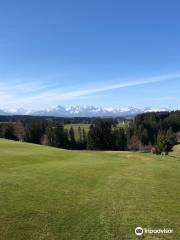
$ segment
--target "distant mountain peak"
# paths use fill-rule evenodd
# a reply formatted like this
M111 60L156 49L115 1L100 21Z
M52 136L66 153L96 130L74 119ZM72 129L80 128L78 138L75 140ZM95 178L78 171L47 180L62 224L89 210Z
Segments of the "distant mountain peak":
M148 108L141 109L133 107L99 107L91 105L91 106L86 105L84 106L77 105L68 107L64 107L60 105L58 105L58 106L42 110L40 110L28 111L22 108L17 109L1 110L0 111L0 115L24 115L45 116L66 117L119 117L134 116L138 114L149 112L167 111L171 110L167 108L160 108L156 109Z

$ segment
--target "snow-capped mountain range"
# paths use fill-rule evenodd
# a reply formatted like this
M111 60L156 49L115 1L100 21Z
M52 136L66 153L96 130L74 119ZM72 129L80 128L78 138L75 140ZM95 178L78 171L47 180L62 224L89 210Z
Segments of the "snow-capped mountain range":
M151 112L170 111L170 109L164 108L154 109L148 108L142 109L131 107L120 108L122 107L107 108L92 106L81 106L77 106L65 107L61 106L53 107L48 109L40 110L36 110L28 111L24 109L20 108L21 109L16 109L0 110L0 115L25 115L42 116L46 116L65 117L121 117L134 116L142 113L149 112Z

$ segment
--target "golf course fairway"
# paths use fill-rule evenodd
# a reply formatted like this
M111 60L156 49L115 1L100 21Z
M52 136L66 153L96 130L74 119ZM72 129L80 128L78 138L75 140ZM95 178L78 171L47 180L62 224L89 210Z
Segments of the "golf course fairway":
M111 240L156 239L172 239L176 240L180 239L180 155L179 146L175 146L175 151L168 156L157 156L149 153L104 151L74 151L58 149L50 147L11 141L0 139L0 240ZM144 234L140 237L135 235L135 227L155 229L173 229L173 234Z

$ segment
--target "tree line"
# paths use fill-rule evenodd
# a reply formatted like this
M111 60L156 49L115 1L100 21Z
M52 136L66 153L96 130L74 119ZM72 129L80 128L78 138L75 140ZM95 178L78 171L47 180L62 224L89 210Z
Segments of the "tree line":
M129 150L141 150L145 149L149 150L151 149L153 153L159 153L163 152L167 154L172 148L179 140L180 124L180 111L174 111L170 112L159 112L147 113L136 116L134 120L130 125L128 131Z
M88 130L79 125L78 129L74 130L73 125L69 128L64 127L64 122L61 122L46 118L32 117L34 118L21 119L12 123L0 123L0 137L10 139L23 141L32 143L48 145L55 147L76 150L74 149L105 150L114 150L151 151L157 154L164 152L166 155L179 140L180 124L180 111L175 111L173 112L169 112L147 113L136 116L133 121L129 121L124 124L119 124L118 119L100 118L93 119Z
M116 119L94 119L92 124L90 124L89 130L85 130L80 124L76 131L74 130L73 125L69 128L66 128L64 124L61 123L38 118L34 118L32 119L28 119L14 123L0 123L0 137L3 138L22 141L31 143L47 145L60 148L76 150L84 149L95 150L126 150L126 137L124 129L117 126L119 121Z

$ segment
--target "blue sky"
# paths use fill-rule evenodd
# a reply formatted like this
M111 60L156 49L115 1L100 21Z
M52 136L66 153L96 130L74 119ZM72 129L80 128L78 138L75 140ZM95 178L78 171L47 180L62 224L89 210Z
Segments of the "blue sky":
M23 107L29 109L44 108L59 105L67 106L72 105L91 105L111 107L122 106L130 106L142 108L147 107L166 107L174 109L180 108L180 18L179 10L180 6L179 0L153 0L149 1L139 0L63 0L33 0L29 1L19 0L1 0L0 5L0 108L16 108Z

